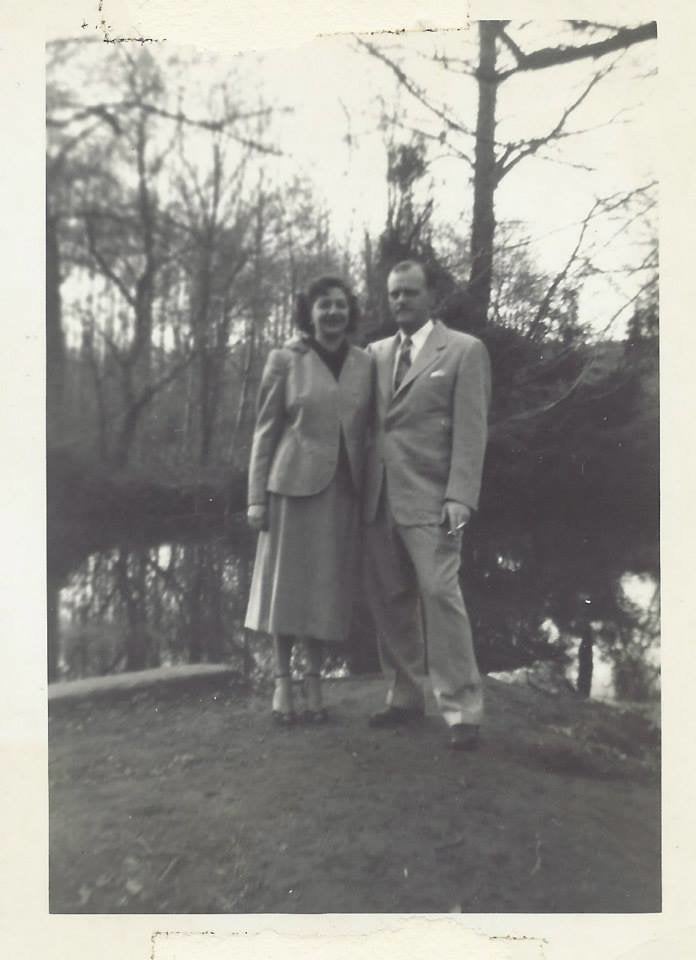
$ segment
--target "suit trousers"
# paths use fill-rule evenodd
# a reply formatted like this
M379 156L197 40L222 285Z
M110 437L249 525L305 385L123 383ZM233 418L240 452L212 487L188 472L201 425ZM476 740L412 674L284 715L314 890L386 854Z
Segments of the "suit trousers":
M381 664L389 685L386 704L421 709L425 703L422 682L426 662L436 702L448 726L460 723L480 725L483 713L483 689L474 651L470 623L459 585L461 534L449 535L444 525L428 524L413 526L399 525L394 521L384 491L375 521L366 527L366 586L377 628Z

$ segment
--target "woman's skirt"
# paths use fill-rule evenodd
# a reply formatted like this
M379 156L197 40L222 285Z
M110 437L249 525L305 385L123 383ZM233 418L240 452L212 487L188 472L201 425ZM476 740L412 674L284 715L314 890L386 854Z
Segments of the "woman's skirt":
M259 534L245 625L249 629L268 633L309 637L330 642L345 642L349 629L358 559L359 503L348 471L340 466L330 485L318 494L305 497L290 497L269 493L269 529Z

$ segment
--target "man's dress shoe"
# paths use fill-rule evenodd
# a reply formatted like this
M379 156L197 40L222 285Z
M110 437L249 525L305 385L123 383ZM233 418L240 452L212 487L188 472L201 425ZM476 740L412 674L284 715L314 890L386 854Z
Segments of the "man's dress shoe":
M466 724L455 724L449 728L448 747L453 750L470 751L477 749L479 742L479 730L478 726Z
M424 719L424 711L420 709L395 706L389 706L384 709L372 715L368 722L369 726L375 728L391 728L416 723L422 723Z

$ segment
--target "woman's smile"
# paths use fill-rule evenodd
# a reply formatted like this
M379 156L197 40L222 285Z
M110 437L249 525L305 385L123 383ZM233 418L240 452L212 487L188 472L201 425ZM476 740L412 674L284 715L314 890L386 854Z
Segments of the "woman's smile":
M311 315L311 322L315 337L318 342L330 347L338 345L344 337L349 323L349 305L344 292L341 288L335 287L316 299L312 306Z

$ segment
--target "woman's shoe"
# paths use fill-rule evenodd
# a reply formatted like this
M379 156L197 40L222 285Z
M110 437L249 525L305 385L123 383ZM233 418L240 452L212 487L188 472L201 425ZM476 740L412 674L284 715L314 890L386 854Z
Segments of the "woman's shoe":
M276 676L272 705L271 719L276 726L289 727L294 725L296 721L296 716L293 709L292 698L292 682L290 676L286 674Z
M292 711L286 712L273 710L271 715L274 725L282 727L290 727L295 725L297 719L295 713Z
M323 707L317 710L305 709L301 716L302 722L309 725L318 725L325 724L328 720L328 711Z

